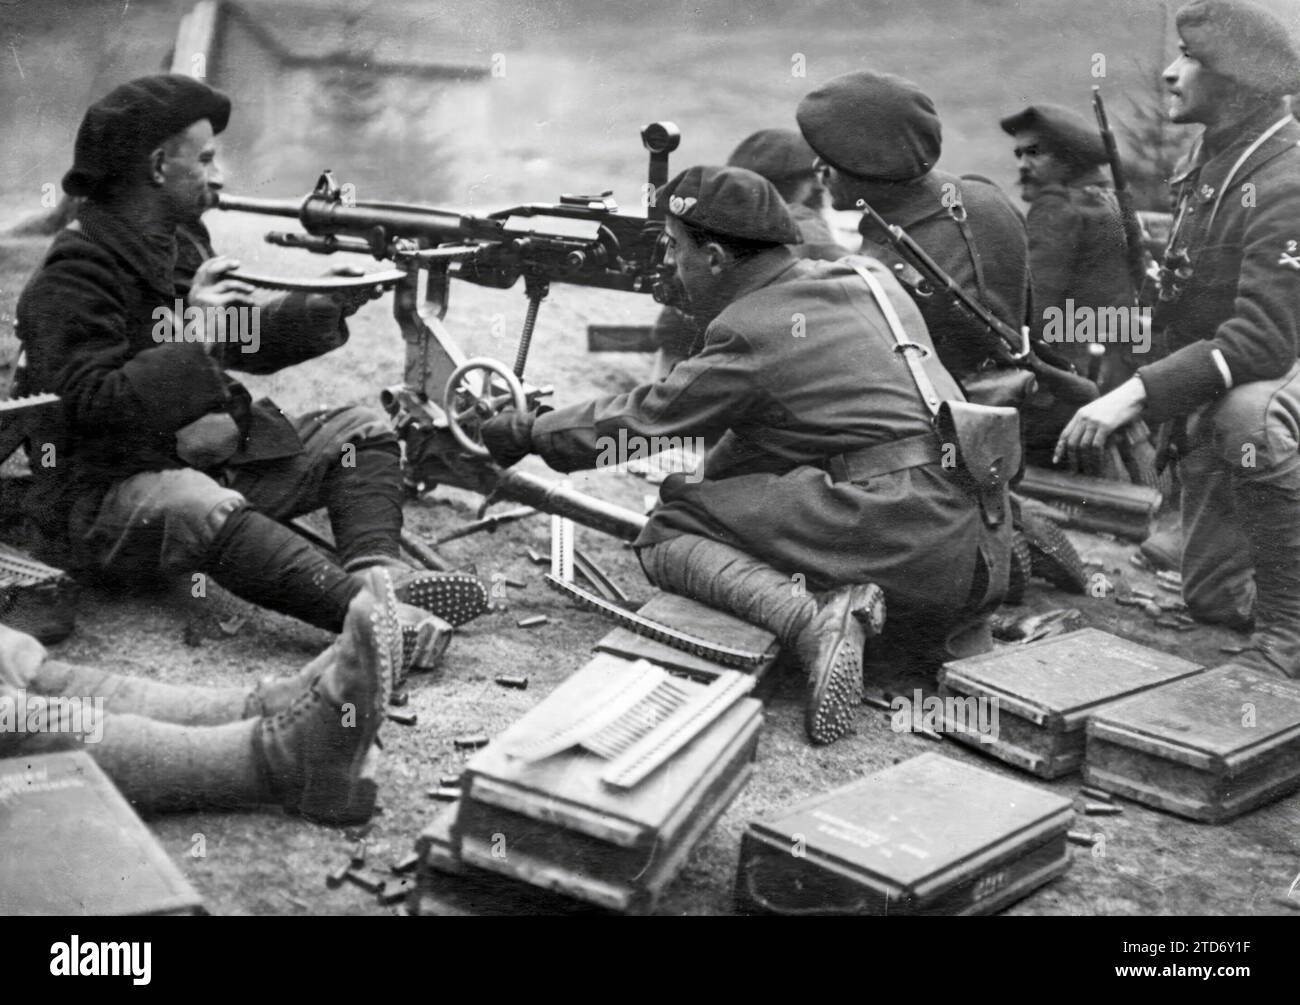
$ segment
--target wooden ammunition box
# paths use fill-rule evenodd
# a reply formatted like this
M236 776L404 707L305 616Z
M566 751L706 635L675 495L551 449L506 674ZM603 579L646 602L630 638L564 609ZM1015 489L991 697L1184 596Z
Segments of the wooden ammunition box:
M915 915L969 915L994 913L1068 870L1071 858L1066 836L1073 816L1069 799L930 752L796 805L770 820L752 822L743 836L736 888L737 907L749 912L788 914Z
M1300 787L1300 685L1242 667L1224 666L1145 693L1101 710L1088 724L1085 778L1090 785L1199 821L1223 822Z
M609 761L578 747L533 762L507 756L499 744L491 744L469 760L462 778L463 794L449 845L464 866L501 874L621 913L649 913L696 843L750 778L761 720L761 702L743 697L643 781L630 789L616 789L602 782L601 775ZM619 658L599 653L590 663L563 683L516 726L545 720L574 707ZM426 850L438 855L431 840Z
M1012 647L946 664L940 676L939 694L944 703L943 726L952 738L1042 778L1053 778L1079 769L1084 761L1087 719L1112 702L1200 672L1201 666L1090 627L1021 647ZM979 707L969 699L986 699L984 724L995 727L981 734L971 713Z
M0 915L66 915L85 916L181 914L205 914L199 896L106 774L86 752L78 750L10 758L0 761L0 848Z

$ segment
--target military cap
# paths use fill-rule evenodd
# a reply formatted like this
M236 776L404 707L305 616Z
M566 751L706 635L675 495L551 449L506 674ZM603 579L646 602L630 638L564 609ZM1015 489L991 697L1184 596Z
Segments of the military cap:
M174 74L160 74L136 79L118 87L90 106L82 120L75 141L73 166L63 177L62 186L69 195L95 197L108 185L123 178L140 156L155 148L164 140L202 119L209 119L216 134L227 126L231 108L230 101L224 94L191 77Z
M667 212L690 225L722 236L762 243L795 244L801 241L800 232L790 215L785 202L771 182L752 171L738 167L694 166L680 173L656 192L656 204L664 207Z
M831 166L851 174L880 181L906 181L921 177L935 167L941 151L941 125L931 99L912 82L891 74L857 71L837 77L804 97L795 114L802 134L814 150Z
M1267 10L1244 0L1194 0L1176 13L1177 30L1190 55L1214 72L1252 90L1275 97L1300 91L1300 52L1284 24Z
M1069 109L1053 104L1042 104L1029 107L1020 112L1002 119L999 125L1009 136L1023 130L1035 130L1055 152L1075 161L1089 165L1105 163L1108 159L1105 146L1097 130L1083 117Z
M773 128L758 131L741 142L732 153L726 163L730 166L745 168L762 176L773 183L778 183L813 172L813 164L816 154L797 130Z

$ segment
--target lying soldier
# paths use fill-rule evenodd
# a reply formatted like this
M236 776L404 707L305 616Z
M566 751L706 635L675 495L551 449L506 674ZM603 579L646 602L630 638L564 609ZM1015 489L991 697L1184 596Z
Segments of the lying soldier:
M341 320L361 302L309 296L256 302L251 288L227 275L238 263L216 257L194 267L195 240L187 235L178 268L176 234L214 204L222 183L213 137L226 126L231 105L224 95L187 76L159 75L123 84L89 109L78 132L74 165L62 182L70 194L86 198L76 221L57 235L45 261L24 290L18 306L18 331L28 357L22 392L56 391L63 402L27 429L35 481L25 505L54 564L116 579L156 574L207 573L233 594L331 631L339 631L349 603L361 587L357 573L375 565L394 570L398 597L457 625L487 609L487 591L475 577L414 571L401 560L402 496L399 443L382 414L352 405L288 418L268 399L257 401L225 371L227 366L265 374L337 345L347 336ZM337 565L282 522L324 505L329 514L338 553ZM264 309L270 323L263 339L233 344L226 337L230 314L248 318ZM186 316L184 338L176 338L178 308ZM201 328L191 340L191 313Z
M610 442L655 443L657 437L725 435L707 457L701 481L672 474L661 487L661 501L635 545L651 582L766 627L796 653L809 676L805 726L814 743L832 742L848 729L860 696L864 642L883 628L885 598L902 638L928 638L955 656L990 648L985 612L999 601L1006 582L1009 520L994 531L982 517L980 503L945 461L927 398L960 401L960 391L936 357L918 310L883 265L863 257L833 263L798 260L789 248L799 237L779 192L761 176L741 168L692 167L656 193L666 217L668 255L692 314L707 323L703 348L655 384L546 413L507 411L484 423L483 440L497 462L507 466L534 452L560 472L593 468ZM854 264L868 268L892 306L931 389L923 399L880 304ZM821 604L809 591L828 591Z
M24 721L0 730L0 758L84 748L139 810L151 812L275 804L319 822L337 824L363 822L373 813L377 789L369 764L402 650L398 605L388 572L378 568L365 574L363 587L350 602L340 638L294 677L262 683L253 689L167 685L141 677L128 677L49 659L44 647L32 637L0 625L0 724L20 713ZM84 714L84 703L101 699L103 716Z

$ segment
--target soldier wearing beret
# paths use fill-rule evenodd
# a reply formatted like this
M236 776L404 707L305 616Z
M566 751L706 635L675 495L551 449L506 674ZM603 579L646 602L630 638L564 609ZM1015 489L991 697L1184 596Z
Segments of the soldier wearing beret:
M1139 368L1134 378L1077 412L1061 436L1056 453L1075 461L1100 450L1115 431L1136 419L1174 423L1183 483L1183 579L1185 599L1197 619L1253 629L1250 649L1237 662L1290 677L1300 676L1300 373L1300 125L1288 111L1284 97L1300 88L1300 53L1284 26L1262 8L1236 0L1195 0L1176 13L1181 53L1165 71L1171 122L1200 124L1205 128L1173 181L1177 200L1174 228L1161 272L1154 323L1172 350L1164 358Z
M1002 130L1014 138L1022 197L1029 205L1027 223L1035 312L1041 317L1048 308L1066 309L1069 300L1075 308L1125 307L1133 304L1133 292L1127 270L1124 230L1118 202L1102 170L1108 159L1098 131L1074 111L1054 105L1042 103L1000 120ZM1095 343L1058 343L1054 348L1082 374L1091 374L1096 370L1090 357L1094 344L1105 356L1100 382L1105 391L1127 379L1135 367L1129 346L1108 342L1101 332Z
M817 153L835 210L852 210L864 199L888 222L904 229L959 285L1017 332L1026 321L1030 290L1027 240L1023 218L1001 190L984 178L956 176L936 169L942 146L941 125L932 100L912 82L890 74L858 71L839 76L804 97L797 108L797 121L806 140ZM990 356L988 332L940 295L915 298L944 365L960 381L979 370ZM869 218L864 216L862 252L898 269L905 286L915 294L919 276L903 263Z
M77 135L74 165L64 178L65 190L86 200L75 223L61 231L18 302L18 331L28 357L23 390L60 393L61 407L28 428L36 480L26 504L45 541L59 546L77 570L115 578L202 571L242 598L336 632L361 584L355 573L382 564L398 574L398 595L456 616L487 604L482 584L468 576L449 579L409 569L400 559L401 493L398 443L380 414L352 406L289 419L267 399L257 401L225 371L225 363L264 373L308 355L301 349L322 326L328 339L355 302L288 306L283 298L258 303L250 287L228 275L239 264L223 257L207 260L177 286L177 231L215 203L222 182L213 140L230 118L229 99L196 79L159 74L121 85L88 110ZM294 316L268 325L267 338L313 325L292 346L268 345L265 366L243 360L261 352L235 352L215 328L218 309L228 307L284 315ZM338 545L338 565L279 521L327 506ZM420 631L448 630L434 618ZM434 592L445 594L446 606L430 599ZM413 632L416 612L406 611Z
M1005 538L987 528L978 502L943 460L931 415L869 285L852 267L856 261L874 274L918 354L930 346L921 316L886 268L865 258L820 263L796 258L788 246L798 242L794 224L776 188L753 172L733 167L693 167L676 176L657 195L664 207L670 259L694 315L706 324L703 347L660 381L555 411L501 414L483 425L484 443L502 466L534 452L559 471L591 469L612 444L636 437L653 446L656 437L721 435L694 484L678 473L663 482L659 504L635 545L651 582L765 626L796 653L809 676L805 725L814 743L832 742L847 729L861 688L863 642L883 624L882 590L890 611L890 633L918 641L926 634L950 652L978 652L991 643L983 613L1006 586ZM960 398L958 387L931 351L920 364L939 399ZM808 590L828 592L820 606Z
M825 191L813 166L815 154L797 131L788 129L765 129L752 134L740 143L730 156L726 164L755 172L770 181L783 198L801 239L791 248L798 257L834 261L849 252L837 243L821 211L825 198ZM681 312L668 306L655 324L654 337L661 349L655 372L661 377L688 354L703 329Z

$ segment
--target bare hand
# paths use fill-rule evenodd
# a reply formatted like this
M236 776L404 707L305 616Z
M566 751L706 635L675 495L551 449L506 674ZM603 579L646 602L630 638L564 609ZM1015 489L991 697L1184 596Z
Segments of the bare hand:
M230 306L252 306L254 289L251 285L237 280L225 278L226 274L239 268L240 262L225 256L218 256L201 263L194 276L188 298L188 305L205 309Z
M1124 426L1140 418L1146 398L1145 385L1136 376L1109 393L1082 407L1075 413L1060 435L1053 456L1053 463L1059 463L1065 457L1069 466L1072 470L1101 471L1105 448L1110 436Z

